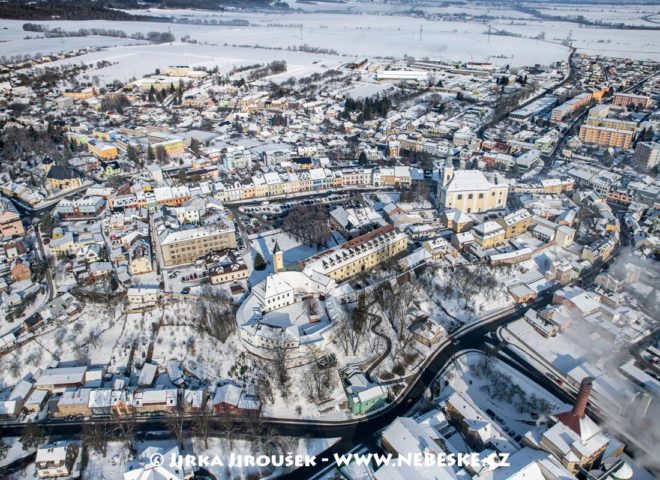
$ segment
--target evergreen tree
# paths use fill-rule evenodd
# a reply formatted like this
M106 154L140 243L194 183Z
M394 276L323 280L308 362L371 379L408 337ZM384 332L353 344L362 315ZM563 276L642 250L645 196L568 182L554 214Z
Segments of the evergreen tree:
M128 145L126 152L127 154L128 160L132 162L134 164L138 165L141 163L139 157L137 150L133 145Z
M258 252L257 252L255 257L254 264L254 269L260 271L264 270L265 269L267 264L266 263L262 255Z
M187 176L186 172L184 168L181 168L178 173L177 177L180 184L185 184L187 180Z
M190 145L190 149L193 153L195 156L199 157L200 155L200 144L198 140L192 137Z
M158 161L162 163L166 162L168 160L169 156L166 149L161 145L159 145L156 149L155 154Z

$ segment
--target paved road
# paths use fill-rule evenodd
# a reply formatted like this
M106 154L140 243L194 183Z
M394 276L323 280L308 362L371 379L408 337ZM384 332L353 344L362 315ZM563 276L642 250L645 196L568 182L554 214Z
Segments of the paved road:
M50 301L54 298L55 292L55 285L53 280L50 266L48 264L48 260L46 255L40 230L40 224L35 224L35 232L37 239L39 253L41 258L46 264L46 277L48 285L49 293L48 297L48 301Z

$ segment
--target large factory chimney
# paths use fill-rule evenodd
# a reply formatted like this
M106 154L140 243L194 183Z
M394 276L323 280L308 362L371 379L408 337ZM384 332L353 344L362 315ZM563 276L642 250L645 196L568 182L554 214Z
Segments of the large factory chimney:
M585 418L586 409L593 386L593 377L585 377L582 381L572 410L561 413L557 415L557 419L562 423L578 434L582 436L582 429L581 420Z
M576 398L572 412L575 415L580 418L584 417L589 398L592 390L593 384L593 377L586 377L582 380L578 394Z

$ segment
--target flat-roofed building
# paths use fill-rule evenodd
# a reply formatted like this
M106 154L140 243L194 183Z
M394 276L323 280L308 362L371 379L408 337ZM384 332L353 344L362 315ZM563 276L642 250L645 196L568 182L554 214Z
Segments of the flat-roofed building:
M628 130L623 130L596 125L583 124L580 128L579 135L580 140L588 144L594 144L606 147L623 148L629 148L634 138L634 131Z
M640 169L647 171L652 170L660 161L660 144L656 142L639 142L635 150L635 166Z
M168 389L150 389L136 390L133 395L133 406L135 410L142 413L149 412L170 412L176 410L178 405L178 391L174 388Z
M96 157L100 159L113 159L118 157L118 149L113 145L102 141L92 140L87 141L87 147L89 152Z
M585 106L589 105L593 99L593 95L590 93L582 93L558 106L553 109L551 115L551 121L555 123L561 122L566 117L572 114Z
M160 244L163 262L166 267L188 264L211 252L236 248L235 230L233 224L225 221L214 225L208 225L166 232L160 240Z
M89 408L90 393L93 390L89 388L74 389L64 391L61 396L57 404L57 409L54 415L62 417L73 415L79 415L88 416L92 414Z
M613 103L617 105L629 107L630 106L636 107L647 108L652 105L652 99L648 96L632 94L624 93L616 93L614 96Z

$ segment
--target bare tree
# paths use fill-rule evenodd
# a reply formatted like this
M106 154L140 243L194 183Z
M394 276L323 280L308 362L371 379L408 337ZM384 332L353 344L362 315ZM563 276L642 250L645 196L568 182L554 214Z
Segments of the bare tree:
M267 364L263 363L260 367L259 371L254 375L254 388L256 397L258 398L262 406L265 404L272 404L274 400L271 381L272 375L270 369Z
M298 205L293 208L284 220L283 225L283 229L299 240L301 240L311 245L325 245L332 233L329 220L329 214L325 208L318 206L304 206Z
M20 441L24 450L28 450L33 449L37 447L43 443L45 439L45 433L43 429L39 424L32 422L28 422L23 428L21 432Z
M7 456L9 451L9 445L4 438L0 438L0 460L4 460Z
M310 401L319 402L326 400L328 394L334 387L334 379L331 368L325 367L319 362L320 352L312 351L309 355L309 363L307 364L305 374L303 378L303 390L305 395Z
M185 417L183 412L179 410L176 410L167 414L165 421L168 429L172 435L177 441L180 449L183 449L185 441L187 437L185 427Z
M84 444L93 451L102 455L105 457L107 452L107 445L110 434L110 428L105 424L97 423L95 424L86 424L83 429L82 436Z
M307 313L309 316L313 316L317 314L318 312L318 305L315 298L312 296L310 296L305 299L304 303L305 309Z
M217 426L223 437L229 441L230 449L233 449L235 440L238 433L243 430L243 426L236 423L237 419L236 416L229 414L222 413L224 414L219 415L213 419L213 423Z
M128 450L133 450L133 443L135 435L135 431L137 420L136 414L133 410L130 414L122 418L121 421L116 422L115 433L117 437L124 445Z
M212 336L223 341L236 329L235 314L234 306L230 299L222 295L218 295L210 289L205 290L209 295L204 294L204 299L198 301L196 305L197 310L194 316L196 320L198 328Z
M203 439L205 448L208 449L208 439L215 431L212 414L206 402L204 404L200 410L196 414L193 421L191 429L192 434Z
M346 355L350 354L356 355L359 348L363 341L370 326L372 315L369 311L369 306L370 298L366 293L362 292L358 298L357 306L352 310L350 314L343 314L338 326L339 330L338 339Z
M291 379L289 373L288 361L289 359L288 338L285 329L278 329L273 338L274 344L272 351L273 351L273 365L276 383L279 389L281 394L284 399L288 398L290 391L290 385Z
M396 335L396 355L400 354L410 342L413 336L409 328L411 321L409 313L414 306L416 297L415 288L411 282L404 282L406 283L393 285L387 284L379 291L378 302L383 313L390 323Z

